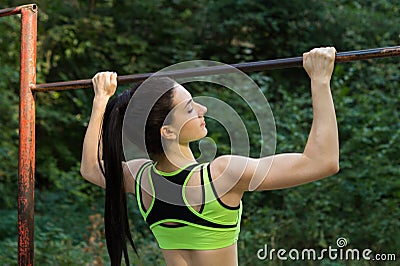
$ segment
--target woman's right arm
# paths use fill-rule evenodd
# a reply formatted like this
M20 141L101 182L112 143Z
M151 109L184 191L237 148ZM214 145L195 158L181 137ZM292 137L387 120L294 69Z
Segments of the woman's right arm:
M92 111L91 115L85 136L83 146L81 164L80 172L83 177L90 182L104 188L105 186L105 180L98 161L98 147L102 121L108 100L115 92L117 85L117 74L114 72L102 72L96 74L92 79L95 95L93 102Z

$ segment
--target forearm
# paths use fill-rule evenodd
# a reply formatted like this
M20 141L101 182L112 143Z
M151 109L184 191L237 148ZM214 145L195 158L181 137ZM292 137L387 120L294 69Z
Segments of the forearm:
M93 101L92 111L91 115L85 136L83 144L82 156L81 165L81 173L85 179L96 184L103 186L104 180L99 180L101 174L100 167L98 161L98 149L99 139L102 121L104 113L109 97L95 97Z
M312 80L311 85L313 108L313 120L312 125L306 146L303 155L310 159L318 166L332 168L338 168L339 150L338 133L336 117L333 100L331 94L329 80Z

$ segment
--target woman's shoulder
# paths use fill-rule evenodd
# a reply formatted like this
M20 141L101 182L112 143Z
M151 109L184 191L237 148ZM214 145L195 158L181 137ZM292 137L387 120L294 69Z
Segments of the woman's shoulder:
M126 192L133 193L134 195L135 191L135 187L136 177L141 168L151 163L152 161L148 159L135 159L125 162L123 162L123 173L125 182L125 186Z
M245 166L252 159L248 157L237 155L224 155L216 157L214 160L213 159L210 163L210 168L213 169L218 170L224 171L222 170L227 170L235 166L235 168L238 167Z
M210 162L209 167L209 173L214 186L216 192L220 198L222 202L229 206L238 206L242 197L243 193L240 183L242 175L246 167L246 163L249 158L241 156L233 155L224 155L216 158Z
M223 155L218 157L217 157L209 163L209 168L211 172L212 176L217 177L224 176L231 176L229 177L235 176L235 172L237 172L238 168L243 168L241 167L246 165L246 161L250 158L241 156L233 155Z
M226 168L226 167L231 159L231 155L222 155L217 157L211 161L210 160L209 165L210 169L215 170L220 170Z
M249 157L237 155L223 155L216 158L210 162L210 172L214 179L219 178L230 184L233 183L236 185L240 183L238 183L247 172L253 173L257 162L255 159Z
M130 176L134 178L132 179L136 179L136 177L141 168L146 167L144 166L149 165L153 162L149 159L143 158L139 159L130 160L128 161L123 163L124 176Z

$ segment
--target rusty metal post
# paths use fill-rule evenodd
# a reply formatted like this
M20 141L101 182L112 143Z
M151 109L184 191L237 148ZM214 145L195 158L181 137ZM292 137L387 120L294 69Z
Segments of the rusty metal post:
M19 118L19 154L18 177L18 265L33 265L34 261L34 194L35 150L35 97L34 93L30 88L36 84L36 52L37 30L37 6L34 4L21 7L21 47L20 76L20 95Z

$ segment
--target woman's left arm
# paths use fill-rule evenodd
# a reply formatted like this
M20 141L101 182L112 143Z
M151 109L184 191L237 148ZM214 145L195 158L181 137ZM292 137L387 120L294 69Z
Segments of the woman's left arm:
M220 180L231 180L227 182L235 182L235 190L243 192L249 190L270 190L296 186L305 183L311 182L337 173L339 169L339 152L338 131L334 106L330 88L330 81L334 66L335 52L335 48L317 48L303 55L303 65L309 76L311 81L311 87L313 111L313 120L306 145L302 153L290 153L282 154L255 159L238 156L223 156L216 159L213 164L218 170L219 175L227 177Z

